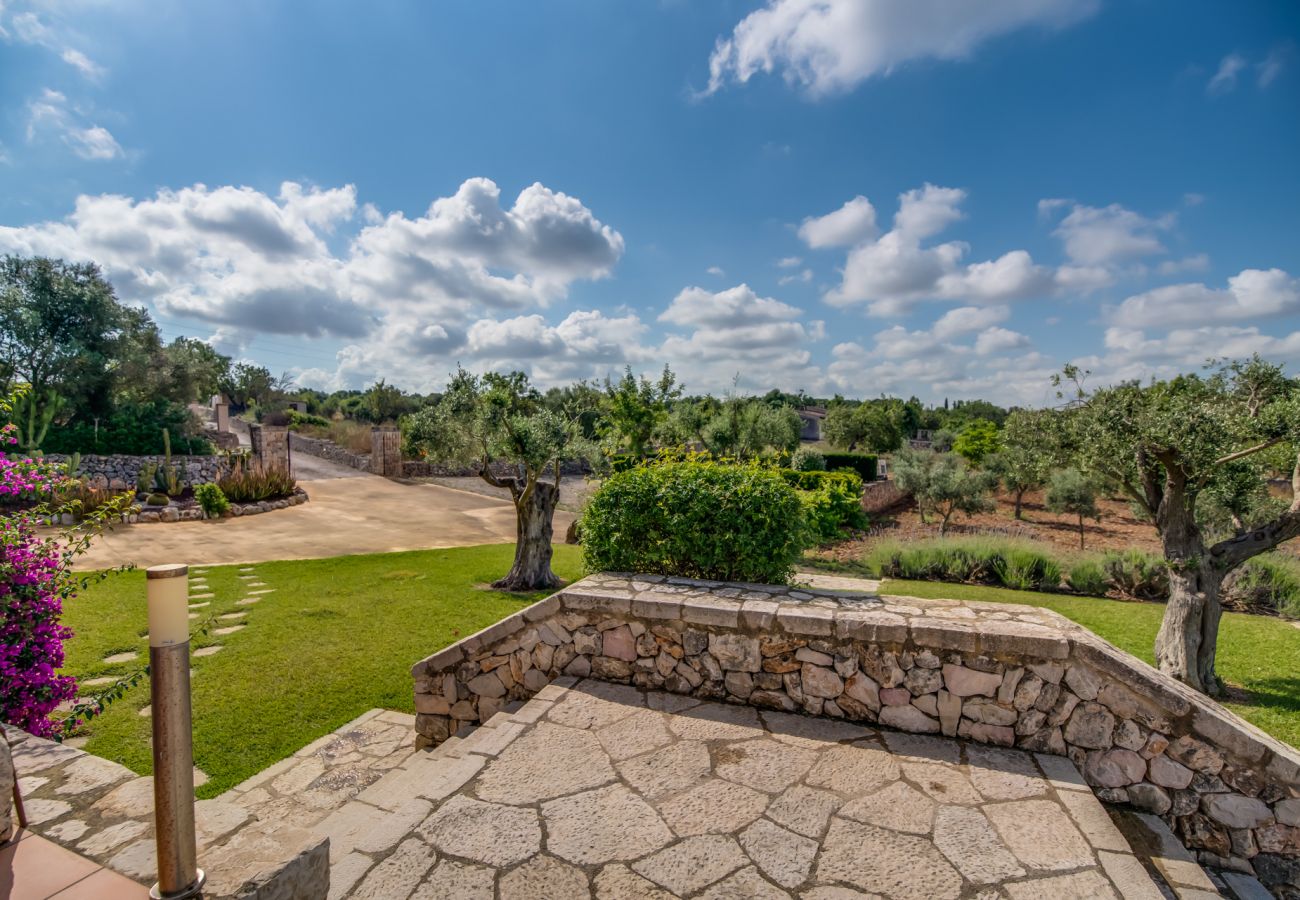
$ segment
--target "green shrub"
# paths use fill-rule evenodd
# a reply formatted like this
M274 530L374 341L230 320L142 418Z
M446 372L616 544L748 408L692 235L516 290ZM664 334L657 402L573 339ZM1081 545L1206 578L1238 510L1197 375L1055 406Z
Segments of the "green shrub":
M815 491L832 484L842 486L855 494L860 501L863 485L862 479L854 472L847 470L838 470L833 472L821 471L798 471L791 469L780 469L779 472L787 483L800 490Z
M204 483L198 485L194 491L195 497L205 515L211 518L216 518L221 516L229 510L229 500L218 485L214 483Z
M803 472L814 471L825 471L827 467L825 457L820 453L809 448L800 447L790 456L789 467L794 470Z
M1109 551L1102 556L1101 566L1109 591L1129 599L1152 600L1164 601L1168 599L1169 582L1166 564L1163 559L1137 550Z
M787 583L808 536L800 496L775 470L705 461L686 461L637 466L611 475L591 497L581 520L584 553L587 569L653 573L720 580Z
M1056 591L1060 589L1062 576L1060 567L1055 560L1038 552L1016 547L1010 547L992 561L992 569L1001 586L1015 590Z
M98 421L77 421L51 427L40 449L47 453L62 453L148 455L159 454L164 451L162 434L165 429L171 434L171 451L179 454L210 455L213 451L212 445L201 436L189 433L196 427L192 416L183 405L163 400L146 403L122 405L106 419Z
M1292 560L1274 552L1253 559L1244 564L1225 590L1223 599L1224 605L1249 612L1261 612L1278 613L1293 617L1300 617L1300 561Z
M877 467L878 457L873 454L850 452L828 452L823 454L826 469L832 471L843 469L850 469L856 472L864 481L869 483L875 481L877 477Z
M282 470L267 470L249 463L241 457L229 473L222 477L217 483L219 489L229 501L237 503L251 503L284 498L292 495L297 483L289 473Z
M878 546L864 561L869 569L882 577L991 585L1025 590L1060 591L1061 568L1055 559L1030 545L982 538L947 538L904 543L891 543Z
M166 506L170 504L170 499L167 494L159 492L147 494L146 503L151 506Z
M1077 560L1069 569L1066 579L1066 583L1070 590L1076 593L1089 596L1106 596L1108 585L1104 571L1100 562L1092 558Z
M300 430L305 426L320 428L329 428L331 424L330 420L322 416L304 413L294 410L287 410L287 424L290 429L296 431Z

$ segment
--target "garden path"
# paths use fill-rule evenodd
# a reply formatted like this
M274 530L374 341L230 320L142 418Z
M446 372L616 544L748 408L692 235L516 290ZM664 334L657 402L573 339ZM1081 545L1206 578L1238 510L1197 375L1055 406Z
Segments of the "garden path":
M311 500L301 505L256 516L217 520L122 526L96 540L88 552L79 559L79 568L98 569L129 563L144 567L163 563L220 564L329 557L354 554L442 548L493 543L512 543L515 539L515 512L509 501L438 485L400 483L300 454L294 457L295 473ZM555 533L561 540L574 515L561 509L555 515Z

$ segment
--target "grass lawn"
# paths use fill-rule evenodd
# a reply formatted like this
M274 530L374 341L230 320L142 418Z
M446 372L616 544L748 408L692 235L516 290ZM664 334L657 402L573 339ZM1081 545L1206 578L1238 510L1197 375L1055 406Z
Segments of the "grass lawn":
M1232 689L1225 705L1257 727L1290 744L1300 748L1300 630L1277 618L1226 612L1221 623L1216 668ZM1035 605L1054 610L1145 661L1154 665L1154 642L1164 610L1163 605L1012 590L981 586L889 579L882 584L882 592L929 598L945 598Z
M237 566L212 566L205 577L214 596L193 623L197 629L218 615L246 610L247 628L226 636L195 635L195 648L219 642L225 648L215 655L193 658L194 762L211 780L196 791L201 798L215 796L375 706L413 712L410 667L414 662L544 596L513 595L489 590L484 585L509 571L513 544L256 564L255 575L273 591L252 607L235 604L248 593ZM148 661L144 572L109 577L66 604L64 620L77 634L68 644L65 671L80 678L129 674ZM146 679L89 724L86 750L147 775L151 771L150 719L138 713L150 700ZM556 546L554 570L567 581L581 576L581 555L576 547ZM107 655L136 650L136 660L109 666L102 661ZM218 619L213 628L233 624Z

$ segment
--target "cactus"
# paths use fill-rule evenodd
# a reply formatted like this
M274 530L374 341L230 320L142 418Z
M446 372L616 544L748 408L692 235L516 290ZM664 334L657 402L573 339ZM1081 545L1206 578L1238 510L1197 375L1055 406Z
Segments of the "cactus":
M18 426L19 446L28 453L38 450L45 437L55 417L64 404L64 399L52 388L45 392L43 400L39 400L33 391L26 391L19 396L14 408L14 424Z
M163 492L170 496L178 496L182 491L184 486L178 466L173 465L172 459L169 430L164 428L162 432L164 447L165 462L158 466L154 478L154 483L159 492Z
M80 452L74 451L62 467L62 473L66 478L73 478L80 467L82 457Z
M136 491L137 495L143 496L149 494L152 490L159 465L152 463L144 463L141 467L137 477Z

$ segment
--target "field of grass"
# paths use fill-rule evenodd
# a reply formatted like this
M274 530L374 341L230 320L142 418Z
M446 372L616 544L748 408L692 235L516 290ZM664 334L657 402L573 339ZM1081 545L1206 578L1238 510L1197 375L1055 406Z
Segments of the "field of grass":
M1293 746L1300 747L1300 630L1282 619L1225 612L1220 629L1216 669L1231 688L1224 704L1254 725ZM928 598L947 598L1040 606L1056 611L1144 661L1154 664L1154 643L1164 609L1162 604L1126 602L1099 598L1070 596L959 584L888 579L882 585L881 592Z
M410 667L417 660L496 621L539 598L487 590L486 584L508 571L515 547L503 545L256 564L255 575L274 590L253 607L235 604L248 593L236 566L210 566L206 578L214 597L193 624L197 630L219 615L246 609L247 628L225 636L195 635L194 647L222 643L221 653L193 659L195 765L211 777L198 791L199 797L213 797L373 707L413 712ZM129 674L147 662L145 586L142 571L110 577L65 605L65 621L77 634L68 644L65 671L80 678ZM86 750L147 775L151 768L150 719L138 713L150 700L146 679L89 724ZM565 580L581 577L580 553L576 547L556 546L554 569ZM111 665L102 662L107 655L138 650L135 661ZM217 620L213 628L233 624Z

